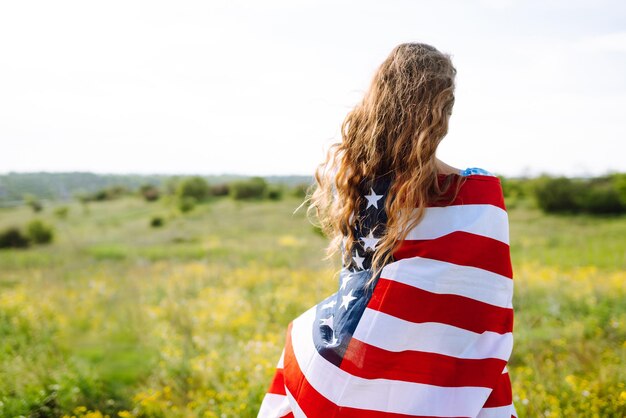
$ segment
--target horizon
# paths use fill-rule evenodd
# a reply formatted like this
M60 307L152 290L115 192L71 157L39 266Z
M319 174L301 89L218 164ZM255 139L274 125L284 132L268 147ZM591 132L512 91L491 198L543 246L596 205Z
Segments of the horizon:
M314 178L314 174L299 174L295 173L277 174L246 174L230 172L214 173L188 172L175 172L171 173L155 172L110 172L88 171L75 170L61 171L51 171L44 170L40 171L16 171L0 172L0 176L3 176L15 174L19 175L36 174L92 174L102 176L130 176L147 177L151 176L170 177L190 177L194 176L207 177L264 177L309 177ZM626 171L612 170L608 170L602 173L565 175L546 172L545 171L530 175L505 175L497 172L493 172L496 176L513 179L530 179L543 176L552 177L583 178L592 178L605 177L613 175L626 173Z

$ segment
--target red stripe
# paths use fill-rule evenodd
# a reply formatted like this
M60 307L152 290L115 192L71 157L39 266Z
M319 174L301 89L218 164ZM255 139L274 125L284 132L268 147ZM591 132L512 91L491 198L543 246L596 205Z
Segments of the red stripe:
M500 307L459 295L449 294L437 294L402 283L389 280L381 277L378 282L367 307L414 323L437 322L454 326L478 333L490 331L502 334L513 331L513 309Z
M445 195L438 202L432 201L427 205L433 207L441 206L470 204L491 204L506 210L501 183L499 177L480 175L466 176L463 185L462 185L456 198L451 203L450 201L456 188L457 182L460 181L460 176L454 181ZM439 176L439 183L443 181L445 176Z
M284 377L282 368L277 368L269 388L267 392L270 393L282 395L287 395L284 387Z
M486 401L483 407L498 407L510 405L512 402L512 389L511 384L510 377L508 372L501 374L494 389Z
M382 378L449 387L472 386L493 387L495 378L500 374L506 364L505 360L495 358L477 359L466 359L453 357L437 353L407 350L399 352L388 351L353 338L351 338L340 368L353 375L368 379Z
M438 238L427 240L404 240L393 254L395 260L419 256L455 264L480 268L513 279L513 273L509 245L495 239L462 231L456 231Z
M411 415L369 410L342 406L338 406L318 392L308 381L300 369L294 354L291 339L291 330L292 324L290 323L288 328L289 334L285 346L284 369L286 385L290 393L291 393L306 416L310 418L314 418L318 417L323 418L334 417L357 418L434 418L437 417Z

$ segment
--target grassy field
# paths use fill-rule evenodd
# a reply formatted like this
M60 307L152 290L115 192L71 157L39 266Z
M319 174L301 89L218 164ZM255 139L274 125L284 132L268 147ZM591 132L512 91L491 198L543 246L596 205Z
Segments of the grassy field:
M26 250L0 250L0 416L5 417L119 417L255 417L282 347L286 324L294 317L336 289L333 271L339 261L322 262L325 239L316 234L305 218L304 210L291 214L301 201L294 199L245 203L224 199L200 206L184 216L163 204L128 198L88 206L71 205L67 219L55 219L50 208L37 216L56 227L55 243ZM509 368L513 383L514 399L520 417L626 417L626 217L546 216L525 202L510 203L510 215L515 284L515 344ZM0 227L25 224L36 215L26 208L0 210ZM148 221L155 215L164 216L165 226L151 229Z

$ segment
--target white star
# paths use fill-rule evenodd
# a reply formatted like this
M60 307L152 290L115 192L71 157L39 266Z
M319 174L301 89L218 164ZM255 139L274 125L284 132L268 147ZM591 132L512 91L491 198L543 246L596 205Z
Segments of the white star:
M368 204L366 208L366 209L370 207L371 206L375 206L378 210L378 200L379 200L384 196L382 195L376 195L372 187L371 189L370 187L371 193L370 195L365 195L366 199L368 200Z
M334 334L333 333L333 337L331 341L332 342L330 342L326 345L336 345L338 341L338 340Z
M324 326L324 325L328 326L334 331L333 315L332 315L328 318L321 318L320 321L320 326Z
M343 276L342 283L340 289L341 290L343 290L348 282L348 281L352 279L354 277L350 274Z
M377 244L380 239L379 238L375 238L372 233L372 230L370 230L369 236L365 237L361 237L361 239L364 243L365 247L364 247L366 251L369 247L370 248L374 251Z
M345 306L346 310L348 309L348 306L351 301L357 299L357 297L352 296L353 289L351 289L348 295L346 295L342 296L342 302L340 306L340 308Z
M355 250L356 256L353 257L354 261L355 261L358 268L362 269L364 268L363 265L364 257L361 257L358 252L358 250Z
M321 306L321 309L331 308L335 306L336 302L336 300L331 300L331 301Z

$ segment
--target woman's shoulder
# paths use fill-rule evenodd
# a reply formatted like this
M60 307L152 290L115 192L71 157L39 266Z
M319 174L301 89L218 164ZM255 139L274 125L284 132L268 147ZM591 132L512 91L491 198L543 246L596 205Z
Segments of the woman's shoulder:
M462 181L461 187L459 188L455 198L451 202L447 199L455 195L456 187L447 187L447 190L441 198L444 203L432 202L432 206L441 206L467 204L491 204L499 207L505 209L502 185L500 177L490 171L480 167L469 167L454 174L438 174L440 184L452 186L458 182Z
M441 173L437 176L441 179L446 178L450 176L455 176L458 178L462 178L483 181L487 181L496 183L500 183L500 178L493 172L488 170L481 167L470 167L463 169L456 169L457 171L453 173Z
M493 173L483 168L479 167L469 167L462 170L458 173L462 176L467 176L478 175L483 176L498 177Z

